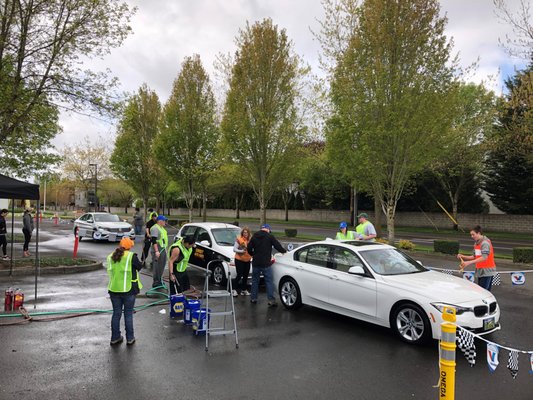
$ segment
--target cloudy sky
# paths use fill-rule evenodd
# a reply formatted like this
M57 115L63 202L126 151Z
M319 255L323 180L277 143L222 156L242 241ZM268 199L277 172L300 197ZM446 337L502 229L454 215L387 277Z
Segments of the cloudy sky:
M319 31L319 21L324 17L320 0L128 0L129 4L137 6L138 10L132 21L133 33L123 45L103 60L91 60L86 66L99 71L108 68L120 79L123 91L134 92L144 83L157 92L163 104L167 99L183 58L195 53L199 54L205 67L214 79L214 62L218 53L235 52L235 38L239 29L245 26L246 21L253 22L268 17L272 18L275 24L285 29L293 42L295 50L313 68L313 72L319 74L318 59L320 48L311 31ZM488 86L496 92L501 93L503 79L525 65L522 61L510 58L499 45L498 40L511 32L510 27L500 22L495 15L492 0L441 0L441 11L448 16L447 36L452 37L462 65L467 66L479 59L478 69L470 80L477 82L486 81ZM112 138L115 133L115 124L73 114L62 114L60 122L65 131L53 141L57 148L82 142L83 137L88 136L95 139L99 137ZM517 3L517 0L508 0L509 4Z

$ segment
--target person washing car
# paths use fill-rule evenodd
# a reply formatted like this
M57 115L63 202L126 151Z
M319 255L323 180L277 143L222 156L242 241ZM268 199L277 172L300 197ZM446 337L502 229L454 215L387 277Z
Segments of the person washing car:
M345 221L341 222L339 226L339 230L336 235L336 240L354 240L356 236L354 231L348 231L348 225Z
M168 263L169 273L169 278L172 283L169 283L169 291L171 295L183 292L190 289L190 283L187 271L188 263L190 256L193 250L194 242L193 236L186 236L172 244L169 249L169 259ZM175 284L177 281L177 289Z
M360 213L358 216L359 224L356 228L357 237L356 240L375 241L377 234L374 226L368 219L368 213Z
M271 228L269 224L263 224L260 231L255 232L247 246L247 251L252 257L252 281L251 304L257 303L259 282L261 273L264 277L267 290L268 306L273 307L277 306L276 300L274 296L273 283L273 278L271 266L272 254L272 247L282 253L286 253L286 251L276 238L271 233Z

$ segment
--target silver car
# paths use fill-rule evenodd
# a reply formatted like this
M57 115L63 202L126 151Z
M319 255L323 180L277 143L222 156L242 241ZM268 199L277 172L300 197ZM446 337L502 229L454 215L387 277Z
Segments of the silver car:
M135 238L135 232L133 226L130 224L121 220L118 215L101 212L91 212L83 215L74 221L74 234L77 232L80 241L84 238L90 238L99 241L108 241L112 242L119 241L124 237L128 237L134 240Z

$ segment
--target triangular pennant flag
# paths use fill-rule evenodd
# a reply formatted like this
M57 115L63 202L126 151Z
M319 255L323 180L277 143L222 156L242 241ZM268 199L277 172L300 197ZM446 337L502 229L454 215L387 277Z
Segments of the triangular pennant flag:
M499 350L498 346L492 343L488 343L487 346L487 361L490 372L494 372L496 369L499 363L498 356Z
M524 285L525 283L525 274L522 272L515 272L511 273L511 280L513 285Z
M476 354L476 350L474 341L474 337L469 331L459 328L459 335L457 338L459 348L461 349L470 365L472 368L475 364Z
M463 278L469 280L469 281L474 282L474 272L470 271L466 272L463 272Z
M508 363L507 367L509 370L514 380L516 378L518 371L518 352L512 349L509 353Z
M497 286L501 285L501 277L499 273L496 273L493 277L492 284L493 286Z
M532 374L533 374L533 353L531 353L530 356L530 369L529 373Z

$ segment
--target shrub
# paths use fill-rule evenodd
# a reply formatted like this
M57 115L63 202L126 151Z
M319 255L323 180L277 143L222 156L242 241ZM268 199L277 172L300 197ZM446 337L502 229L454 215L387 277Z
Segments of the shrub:
M439 240L434 240L434 251L446 254L455 255L459 253L459 241Z
M533 263L533 248L531 247L519 247L517 248L513 248L513 262L516 263Z
M285 229L285 235L288 237L296 237L297 235L297 229Z
M416 246L414 243L408 240L400 240L397 247L400 249L407 250L414 250Z
M388 244L388 240L384 238L379 238L379 237L375 239L376 242L384 244Z

